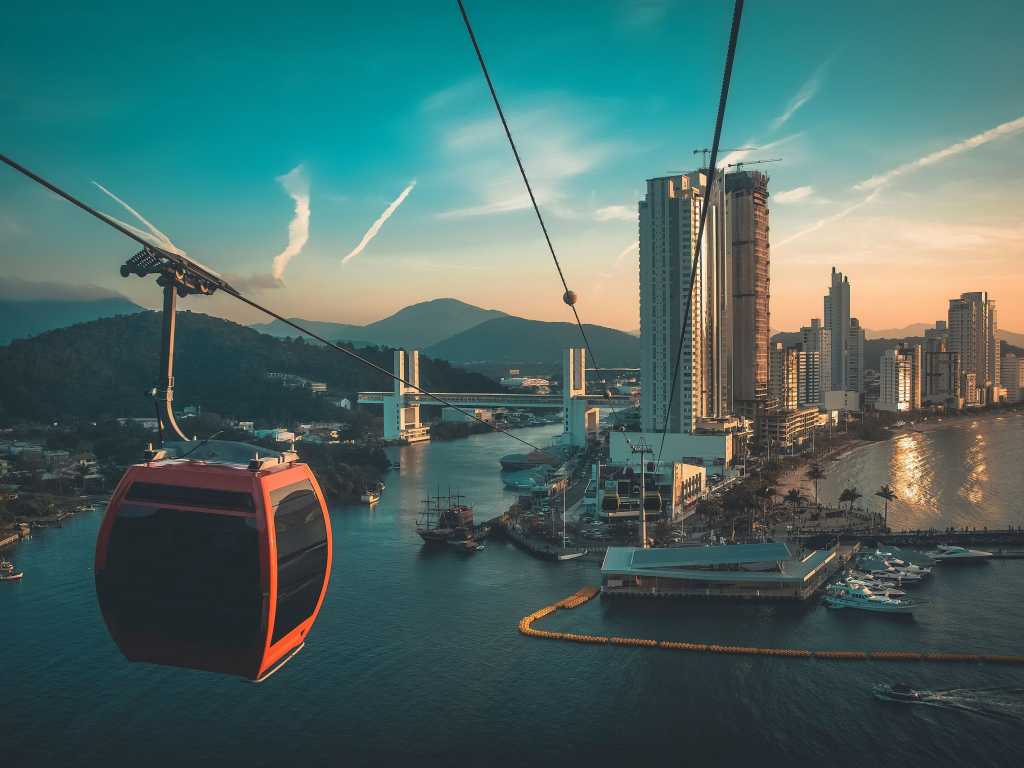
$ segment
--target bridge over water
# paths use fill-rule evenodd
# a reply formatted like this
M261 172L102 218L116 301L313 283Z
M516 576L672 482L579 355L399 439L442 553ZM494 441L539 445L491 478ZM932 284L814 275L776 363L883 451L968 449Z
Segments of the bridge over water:
M600 408L619 409L637 405L633 397L587 394L586 386L585 348L569 348L563 355L563 392L559 394L482 393L435 393L440 397L457 406L469 408L501 408L562 410L564 433L573 445L585 446L587 433L597 431ZM358 404L382 405L384 410L384 439L416 442L429 439L429 428L420 421L420 406L435 405L437 401L396 379L392 392L359 392ZM417 350L396 350L394 354L394 374L414 385L419 386L419 354Z

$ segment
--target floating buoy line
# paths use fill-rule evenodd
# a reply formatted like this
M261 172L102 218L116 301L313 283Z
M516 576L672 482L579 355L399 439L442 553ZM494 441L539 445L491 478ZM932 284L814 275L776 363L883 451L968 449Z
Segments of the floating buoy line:
M533 628L534 623L561 610L569 610L585 604L600 594L600 588L589 586L581 589L569 597L540 609L521 619L518 625L518 631L525 636L588 644L655 648L668 650L737 655L750 655L849 661L866 661L979 662L1014 664L1024 664L1024 655L1006 655L907 651L874 651L814 650L790 648L772 648L726 645L662 640L634 637L624 637L547 631Z

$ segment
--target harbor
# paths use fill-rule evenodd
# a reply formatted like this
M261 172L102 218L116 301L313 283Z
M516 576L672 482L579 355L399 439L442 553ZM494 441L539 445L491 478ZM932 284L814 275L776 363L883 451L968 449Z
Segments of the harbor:
M623 723L654 748L670 750L678 743L658 719L666 710L699 722L709 708L733 713L705 727L720 758L745 759L750 753L737 747L751 723L796 740L809 728L829 730L837 717L846 717L890 744L891 759L912 763L923 756L936 759L964 743L921 723L896 721L872 693L876 683L903 681L918 689L986 689L1024 685L1019 666L978 659L1019 654L1023 627L1016 605L1017 586L1024 584L1024 561L996 560L978 567L936 567L929 583L903 591L929 601L929 608L908 618L824 608L819 600L655 599L592 597L572 608L561 607L531 623L534 631L586 636L608 640L557 642L516 632L519 619L589 587L599 590L604 550L621 542L588 539L588 556L567 563L532 555L495 531L483 550L467 557L451 547L426 546L416 531L425 498L450 488L474 508L474 523L500 520L521 495L504 487L499 460L510 451L501 436L479 436L389 450L402 469L389 475L378 503L334 504L330 516L338 546L321 619L304 650L253 697L252 688L199 672L173 678L160 668L126 663L112 646L98 614L90 568L100 515L80 514L64 520L62 528L35 529L33 538L3 553L27 574L21 584L0 585L0 610L18 622L11 653L40 653L52 665L43 681L30 667L11 669L6 690L35 702L9 716L13 753L35 748L55 724L78 738L130 713L126 700L102 694L104 682L114 679L140 696L160 685L164 694L156 708L134 708L132 717L157 751L171 753L186 731L165 728L169 719L183 718L194 748L216 754L223 733L198 726L216 720L240 738L258 739L270 727L293 740L288 751L272 743L254 760L317 760L305 738L355 749L352 762L449 754L450 737L429 726L432 717L458 717L479 750L512 750L538 721L524 714L551 700L565 707L542 737L542 750L553 749L567 728L587 735L577 758L600 765L617 747L592 720L593 707L607 691L609 669L624 669L635 681L623 689L629 711ZM77 755L60 743L51 747L54 761L111 761L138 742L125 728ZM1020 722L972 718L971 754L984 764ZM64 626L79 626L79 648L90 664L62 653ZM297 695L315 707L282 721L268 712L293 706ZM449 675L432 662L440 647L468 675ZM826 716L810 704L835 689L845 693ZM1005 632L978 632L995 616L1007 617ZM970 663L932 663L935 654L959 654ZM702 691L699 701L677 696L679 684ZM525 432L531 440L542 440L557 428L538 427ZM554 495L555 537L561 532L560 494ZM764 709L760 694L771 690L781 706ZM72 708L64 694L69 685L84 693ZM390 737L397 727L407 736L400 746ZM38 604L60 605L60 611L37 611ZM409 690L416 691L416 707L407 706ZM578 520L570 502L569 529ZM467 690L481 693L467 706ZM499 727L490 713L505 712ZM861 551L878 548L865 539Z

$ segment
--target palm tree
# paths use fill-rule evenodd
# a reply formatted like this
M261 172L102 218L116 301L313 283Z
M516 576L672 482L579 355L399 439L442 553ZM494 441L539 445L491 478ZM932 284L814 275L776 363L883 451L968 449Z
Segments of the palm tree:
M883 499L885 504L884 511L884 519L883 526L885 531L888 531L887 518L888 506L889 502L897 498L894 490L891 485L886 484L881 486L875 495Z
M795 508L803 499L803 495L798 488L792 488L787 491L784 498L786 503Z
M851 501L851 489L844 489L839 496L838 501L839 507L841 511L842 505L846 502Z
M775 489L769 486L765 485L760 487L755 492L755 496L759 499L762 521L765 525L767 521L767 506L771 501L775 495Z
M843 493L846 495L846 500L849 502L848 515L852 514L853 505L858 499L862 498L862 494L854 487L846 489Z
M819 506L818 501L819 480L826 478L826 474L822 466L817 463L815 463L810 466L806 475L807 478L813 481L814 485L815 495L814 501L816 506Z

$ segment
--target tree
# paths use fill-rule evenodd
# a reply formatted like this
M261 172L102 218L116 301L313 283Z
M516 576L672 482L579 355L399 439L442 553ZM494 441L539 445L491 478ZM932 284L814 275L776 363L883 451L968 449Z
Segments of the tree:
M815 497L814 500L816 506L819 506L818 497L819 481L826 478L826 474L822 466L817 463L815 463L810 466L806 475L808 479L812 480L814 484Z
M784 498L786 503L795 508L803 500L803 496L799 489L796 488L792 488L787 491Z
M859 499L862 498L862 494L855 487L851 487L844 490L840 496L840 504L844 501L849 502L848 511L848 515L852 513L853 504Z
M890 484L885 484L874 494L884 500L884 519L883 526L885 531L888 531L887 516L889 502L897 498L894 490Z

